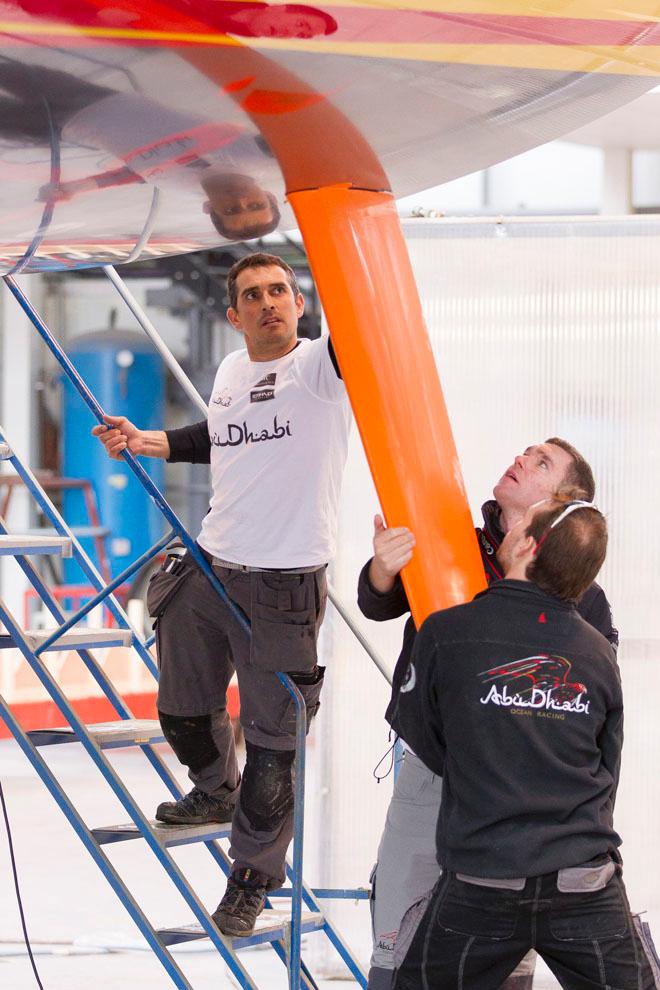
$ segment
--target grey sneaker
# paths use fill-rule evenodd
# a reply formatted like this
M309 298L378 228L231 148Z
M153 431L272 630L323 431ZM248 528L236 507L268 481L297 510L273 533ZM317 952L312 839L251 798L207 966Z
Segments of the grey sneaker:
M177 801L162 802L157 808L155 816L157 820L168 824L183 825L214 823L226 823L231 821L234 813L234 803L229 801L216 798L195 787L186 795Z
M253 931L257 917L264 908L268 878L249 868L244 868L231 875L228 879L226 891L218 907L212 916L217 926L223 934L233 936L247 936Z

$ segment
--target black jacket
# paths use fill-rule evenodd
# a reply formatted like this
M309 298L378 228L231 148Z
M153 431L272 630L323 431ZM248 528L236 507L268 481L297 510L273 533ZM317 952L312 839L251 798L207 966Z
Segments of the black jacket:
M446 869L484 877L530 877L577 865L617 848L621 840L612 827L612 817L622 746L623 702L614 652L608 641L581 617L574 606L547 595L529 581L497 581L469 603L435 613L424 622L416 638L408 676L401 689L393 725L429 769L443 776L443 797L437 828L438 861Z
M367 618L377 621L384 621L399 617L411 610L402 581L398 575L392 589L385 593L380 593L374 589L369 580L370 559L364 566L360 574L358 584L358 606ZM483 526L476 530L487 582L499 580L502 576L495 554L504 536L499 524L499 507L492 499L482 506ZM580 615L604 636L616 651L618 644L618 632L613 625L611 609L602 588L594 582L576 605ZM407 670L416 633L414 621L411 616L405 625L401 650L394 672L392 698L386 712L386 718L391 724L394 707L400 684Z
M179 462L194 463L210 463L210 456L211 446L208 428L208 422L205 420L176 429L165 431L171 451L167 462L174 463Z

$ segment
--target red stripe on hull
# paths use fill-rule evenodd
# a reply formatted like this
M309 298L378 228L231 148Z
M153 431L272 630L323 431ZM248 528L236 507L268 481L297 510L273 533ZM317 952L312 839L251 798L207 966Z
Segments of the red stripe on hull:
M26 0L8 15L16 24L16 36L5 35L4 43L20 42L20 22L33 25L44 22L44 38L48 38L47 23L68 24L85 28L135 30L135 37L116 39L99 39L99 43L170 46L195 42L141 38L139 32L217 33L243 37L316 38L343 41L472 45L530 44L569 46L623 46L660 44L660 24L654 21L606 20L496 14L470 14L354 7L316 7L311 5L246 3L235 0L220 0L212 5L200 2L197 10L176 0L165 3L138 3L133 0L118 0L109 12L104 0L79 0L53 7L51 0ZM90 44L94 39L70 36L66 45ZM49 40L62 45L62 36L53 35Z

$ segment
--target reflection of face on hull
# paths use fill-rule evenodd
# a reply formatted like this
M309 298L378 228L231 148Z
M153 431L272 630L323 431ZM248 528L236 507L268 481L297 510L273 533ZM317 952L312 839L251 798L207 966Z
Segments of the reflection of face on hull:
M265 235L276 228L280 218L280 214L275 197L270 193L260 188L254 180L246 175L226 173L205 177L202 181L202 186L208 197L204 209L210 216L218 232L230 240L244 240Z
M332 34L337 30L337 22L328 12L309 6L294 4L270 5L266 3L218 2L208 6L210 17L216 22L216 26L223 25L222 29L229 33L247 37L305 39ZM221 14L217 22L216 17Z
M301 4L270 4L266 2L246 2L242 0L214 0L213 4L204 0L168 0L167 6L161 4L152 16L145 5L136 4L134 10L124 4L103 8L88 0L70 0L53 6L52 0L16 0L13 6L36 18L90 26L136 30L190 28L193 24L223 33L247 37L310 38L334 33L337 29L337 22L328 12Z

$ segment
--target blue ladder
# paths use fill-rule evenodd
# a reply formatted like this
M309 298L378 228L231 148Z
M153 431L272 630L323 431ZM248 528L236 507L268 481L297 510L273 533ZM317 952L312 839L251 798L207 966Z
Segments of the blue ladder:
M222 935L168 851L171 846L203 841L224 875L230 874L231 862L217 840L228 836L228 828L220 826L172 827L147 819L104 755L104 749L129 745L138 745L176 800L183 795L180 787L152 744L163 740L158 721L134 719L131 712L89 650L112 645L132 646L155 679L158 671L149 649L154 639L142 640L111 593L175 538L181 541L248 636L250 622L231 600L189 534L135 457L125 450L123 456L170 526L162 538L107 586L33 475L12 449L0 427L0 458L11 464L54 529L56 537L13 536L0 518L0 554L12 554L58 625L52 632L22 630L4 603L0 599L0 617L8 633L0 638L0 648L18 648L68 723L63 729L24 733L4 698L0 697L1 716L177 987L193 990L168 949L172 944L208 937L242 988L258 989L236 955L239 949L268 941L287 968L290 990L314 990L316 984L301 956L301 934L320 930L330 939L358 985L366 988L365 973L333 925L324 917L319 901L331 897L362 899L368 896L367 890L314 890L304 883L302 873L306 715L304 701L295 684L282 672L278 676L296 705L296 736L293 862L286 867L290 886L272 893L252 935L233 939ZM156 931L105 854L103 845L142 837L161 864L192 912L194 923ZM38 749L42 746L79 741L131 818L129 824L88 829ZM84 725L42 660L42 653L65 648L75 650L119 716L117 722ZM68 619L29 558L44 553L72 554L97 594ZM103 411L71 362L11 275L4 278L5 282L98 421L103 424ZM112 615L117 627L107 630L91 629L77 624L102 602ZM288 913L272 908L271 897L291 897L291 909Z

